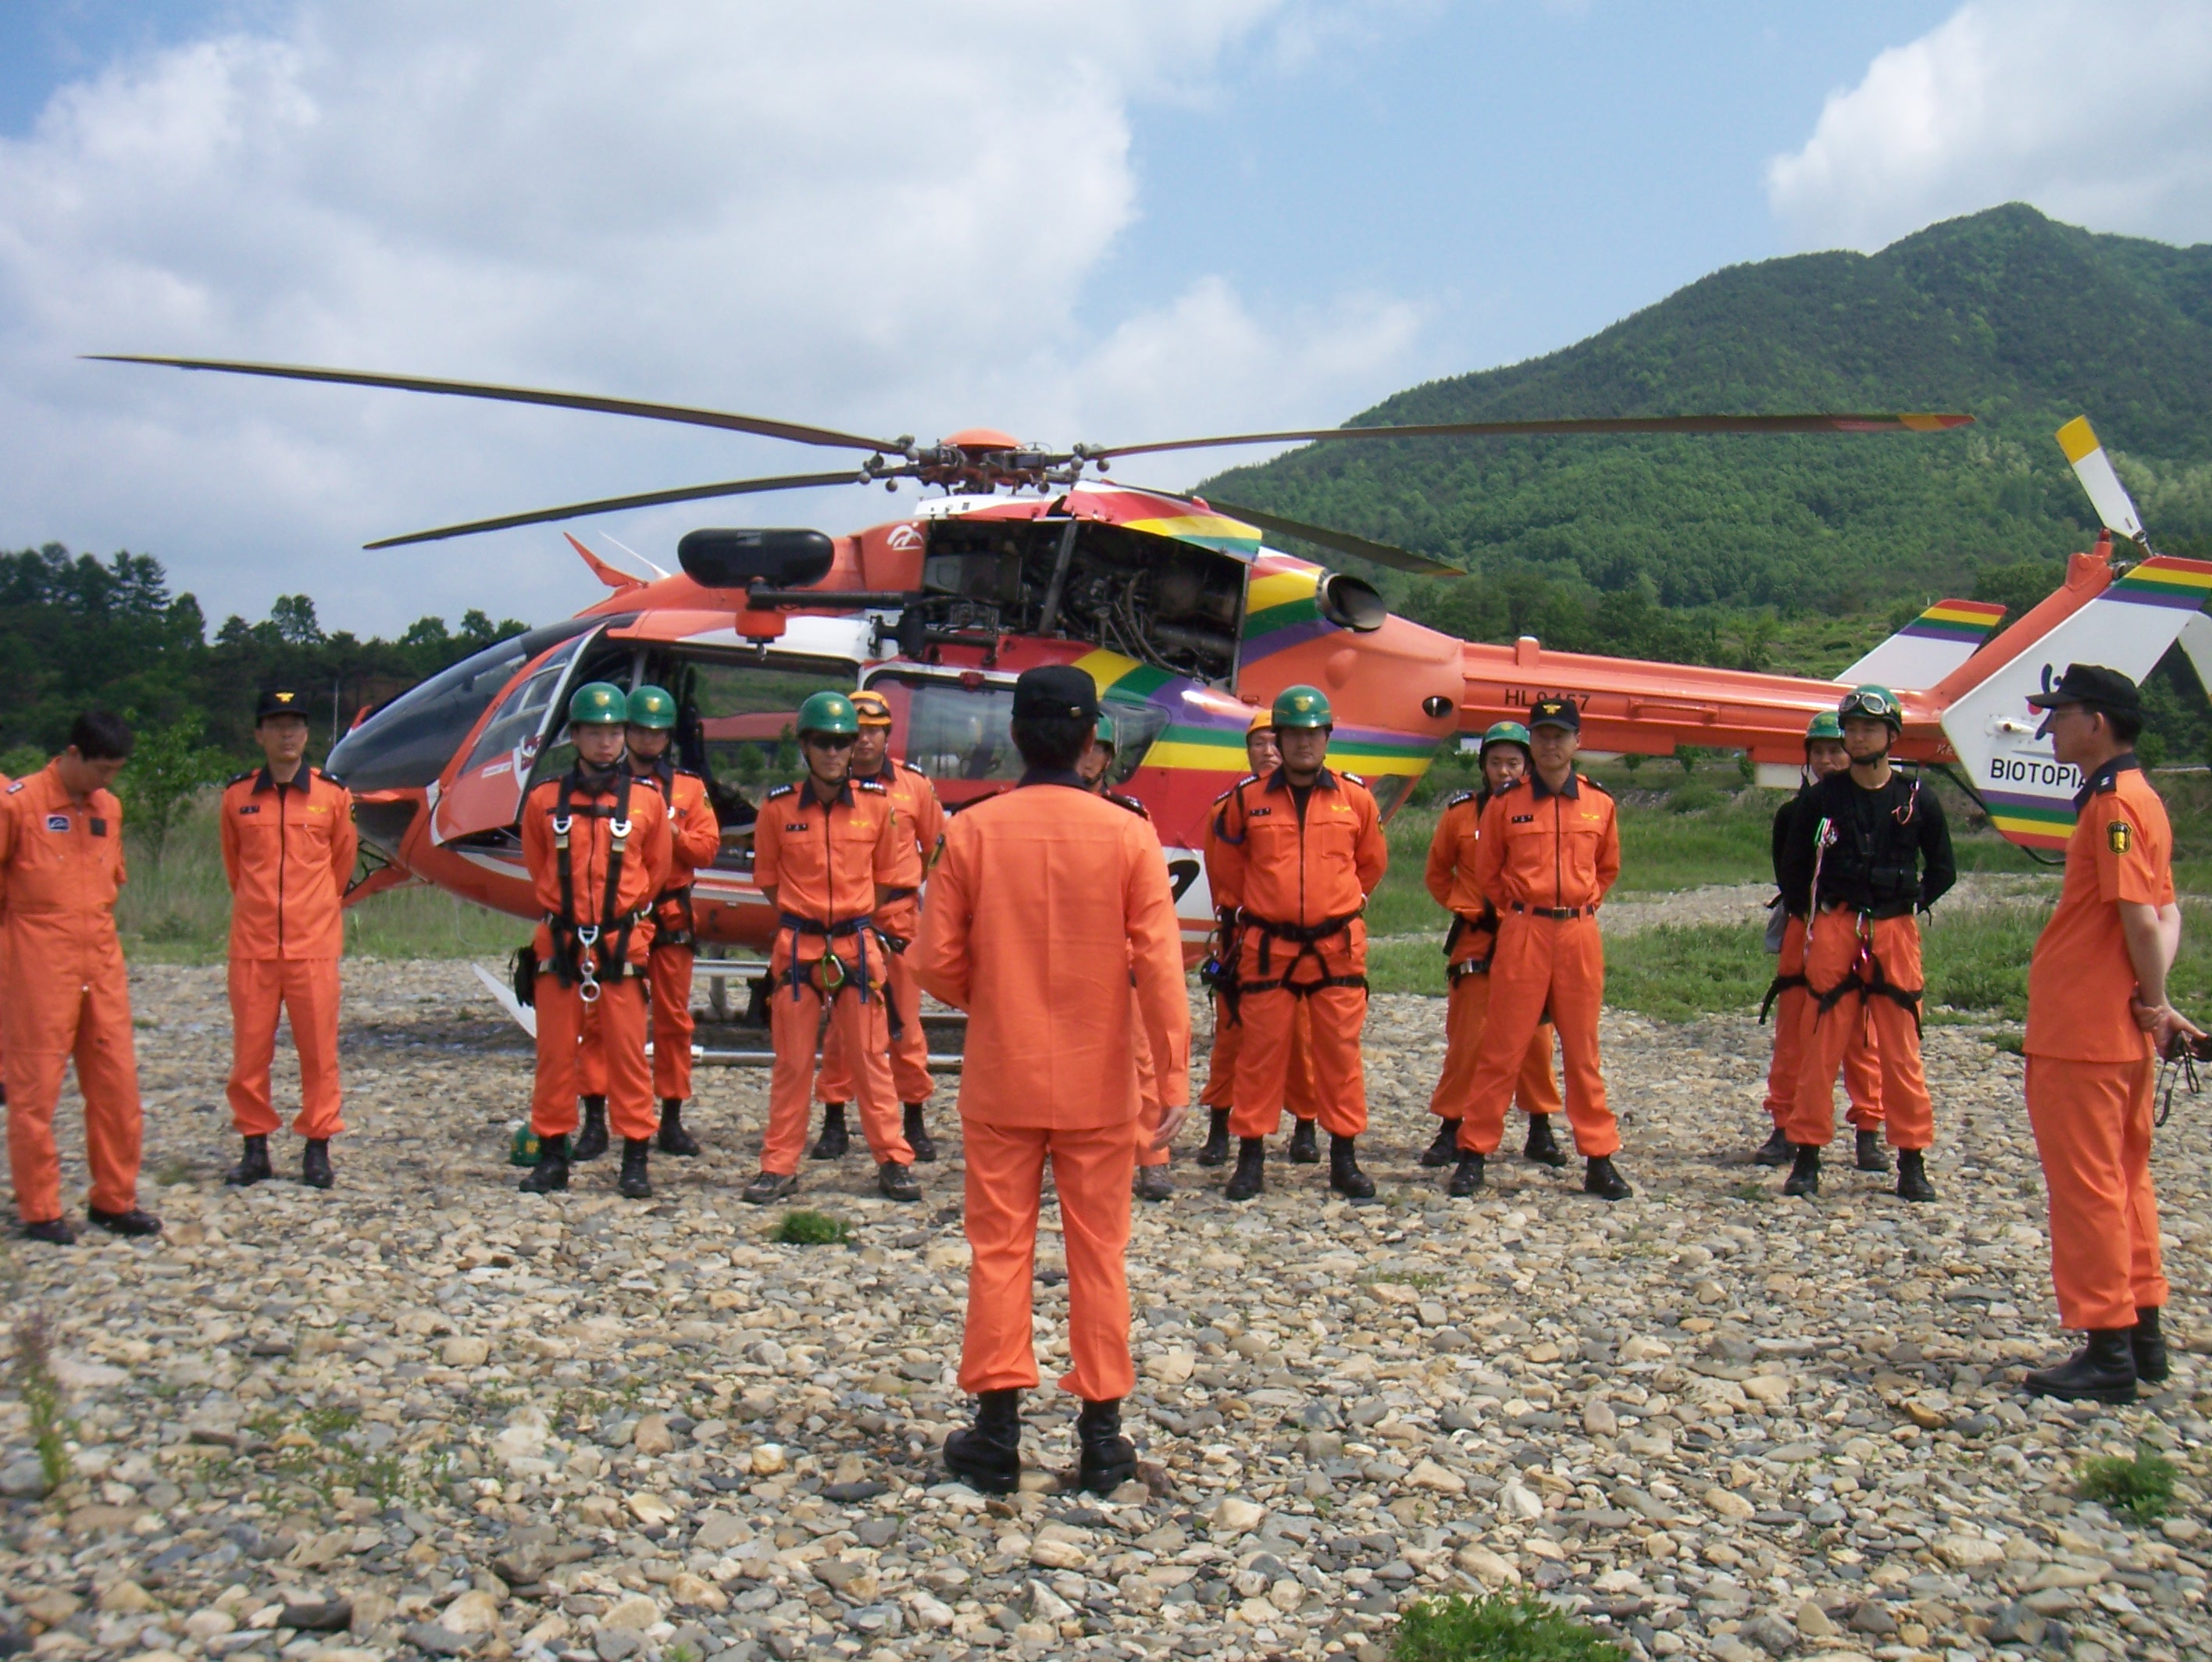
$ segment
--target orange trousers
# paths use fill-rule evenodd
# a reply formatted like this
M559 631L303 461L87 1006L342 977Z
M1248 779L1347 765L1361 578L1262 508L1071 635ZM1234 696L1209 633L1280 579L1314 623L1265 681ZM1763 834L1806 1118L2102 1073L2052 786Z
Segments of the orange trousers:
M1774 1010L1774 1041L1765 1106L1775 1126L1786 1131L1815 1005L1803 986L1790 986L1778 997ZM1877 1131L1883 1123L1879 1065L1864 1028L1855 1031L1844 1055L1843 1075L1848 1103L1847 1121L1857 1131ZM1803 975L1807 931L1804 920L1792 916L1787 920L1782 950L1778 960L1778 975L1786 978Z
M62 1216L60 1173L52 1125L65 1071L73 1059L85 1105L90 1206L106 1212L126 1212L135 1207L141 1149L142 1117L126 976L119 954L88 986L72 975L55 980L14 966L0 1019L3 1029L9 1152L19 1220L25 1223L49 1222Z
M623 1138L647 1138L659 1128L646 1052L647 1016L645 982L634 974L601 986L601 997L586 1007L579 987L565 987L550 974L540 974L536 983L534 1007L538 1023L536 1077L531 1113L532 1127L540 1137L572 1134L578 1124L585 1054L597 1051L592 1067L605 1082L611 1132Z
M305 1139L327 1139L343 1133L338 1046L340 966L337 959L243 959L233 957L228 966L228 988L234 1027L234 1059L226 1090L235 1128L241 1136L267 1136L282 1124L272 1106L270 1077L279 1014L289 1014L300 1063L301 1107L292 1129Z
M1134 1042L1140 1107L1135 1128L1136 1140L1135 1160L1139 1167L1164 1166L1170 1163L1170 1150L1152 1146L1165 1112L1149 1041L1133 992L1132 1004L1132 1032Z
M1242 1034L1237 1059L1231 1130L1239 1138L1273 1135L1288 1101L1288 1085L1298 1024L1306 1022L1314 1089L1314 1116L1331 1136L1357 1137L1367 1129L1368 1117L1360 1038L1369 997L1364 986L1322 986L1301 996L1285 988L1243 992L1237 1001ZM1246 986L1291 974L1293 985L1310 986L1326 978L1363 975L1366 967L1364 922L1354 919L1346 931L1316 944L1301 961L1298 947L1248 928L1239 956L1238 978Z
M2053 1280L2062 1322L2073 1330L2108 1330L2135 1325L2137 1309L2165 1307L2170 1292L2162 1271L2156 1198L2150 1172L2156 1063L2151 1058L2131 1063L2094 1063L2031 1055L2027 1058L2026 1097L2047 1192Z
M1040 1382L1033 1344L1034 1259L1045 1160L1049 1156L1060 1210L1067 1277L1071 1370L1059 1384L1086 1401L1114 1401L1129 1394L1135 1382L1128 1344L1130 1314L1125 1258L1129 1236L1135 1138L1128 1123L1074 1130L1002 1126L963 1117L965 1182L964 1227L972 1253L959 1385L963 1392L1033 1388Z
M901 1016L902 1032L889 1042L892 1085L901 1104L922 1104L931 1100L935 1086L927 1065L928 1043L921 1019L921 993L915 972L903 955L888 954L887 986L892 1005ZM821 1065L817 1083L817 1095L823 1102L847 1102L854 1098L854 1077L841 1031L834 1023L823 1040Z
M1492 959L1486 1019L1466 1091L1458 1141L1462 1150L1494 1155L1501 1141L1508 1106L1547 1007L1559 1037L1566 1084L1565 1107L1578 1150L1586 1159L1612 1155L1621 1146L1616 1121L1608 1106L1600 1059L1599 1021L1604 984L1604 950L1595 916L1553 920L1509 911L1502 916Z
M1910 992L1919 992L1923 983L1919 929L1913 916L1865 920L1841 908L1820 914L1810 931L1806 962L1811 1012L1800 1028L1805 1034L1793 1107L1784 1131L1793 1143L1825 1146L1833 1137L1833 1083L1855 1040L1871 1046L1878 1064L1887 1142L1899 1150L1925 1150L1933 1142L1933 1107L1923 1077L1917 1022L1912 1011L1887 995L1862 991L1875 980ZM1856 982L1823 1014L1817 1001L1832 989Z
M1222 997L1213 996L1214 1022L1207 1081L1199 1100L1207 1109L1228 1109L1234 1105L1237 1062L1242 1049L1243 1030L1241 1022L1232 1021ZM1294 1014L1292 1042L1285 1088L1285 1105L1295 1118L1309 1119L1317 1118L1318 1106L1312 1074L1310 1016L1301 1004Z
M783 978L790 961L789 944L780 940L771 957L772 989L769 999L774 1060L770 1080L769 1119L763 1143L762 1170L781 1175L795 1175L806 1146L824 994L809 980L796 988ZM856 1061L854 1095L861 1131L877 1163L912 1164L914 1152L904 1138L899 1104L892 1089L886 1006L878 986L863 1002L856 980L849 980L828 1001L830 1031L839 1034L847 1055ZM849 976L855 974L850 960L839 956Z
M693 949L689 946L656 944L648 955L653 1048L652 1076L653 1094L662 1100L688 1101L693 1088L691 1049L695 1024L692 1010Z
M1476 1058L1487 1019L1491 998L1489 974L1464 974L1449 987L1447 1016L1447 1052L1443 1070L1431 1097L1430 1111L1441 1119L1464 1119ZM1555 1034L1552 1024L1540 1023L1527 1048L1515 1085L1515 1102L1526 1115L1547 1115L1560 1112L1563 1104L1552 1071Z

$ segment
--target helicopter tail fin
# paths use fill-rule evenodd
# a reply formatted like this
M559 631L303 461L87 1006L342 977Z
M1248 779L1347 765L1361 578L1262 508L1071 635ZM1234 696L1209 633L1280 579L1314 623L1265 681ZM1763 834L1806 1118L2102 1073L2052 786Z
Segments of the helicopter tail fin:
M1836 676L1838 681L1855 683L1871 682L1898 688L1930 688L1957 670L1986 641L2003 616L2005 607L1994 603L1947 598L1928 607L1920 615Z

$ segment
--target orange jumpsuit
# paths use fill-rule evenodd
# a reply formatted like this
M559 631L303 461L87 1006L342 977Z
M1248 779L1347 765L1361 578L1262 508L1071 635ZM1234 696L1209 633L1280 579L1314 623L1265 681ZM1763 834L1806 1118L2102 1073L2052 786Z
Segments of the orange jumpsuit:
M2079 802L2059 900L2030 961L2026 1039L2027 1102L2047 1191L2053 1281L2062 1321L2069 1329L2109 1330L2136 1325L2138 1309L2163 1307L2170 1293L2162 1271L2156 1198L2149 1168L2156 1066L2149 1036L2136 1026L2128 1006L2136 982L2117 909L2121 901L2162 907L2173 902L2171 831L2164 805L2130 754L2092 773Z
M927 1066L928 1044L921 1017L920 989L905 946L919 934L920 895L915 891L892 895L878 913L879 932L902 947L889 955L886 985L890 1008L899 1015L899 1031L890 1040L892 1083L901 1104L925 1104L933 1094L934 1083ZM922 875L927 875L942 835L946 816L929 778L916 767L888 760L877 779L891 796L902 828L912 834ZM842 1103L853 1099L853 1076L839 1028L833 1024L824 1040L817 1089L819 1101Z
M1068 1279L1071 1370L1060 1384L1090 1402L1119 1399L1133 1388L1126 1266L1139 1095L1135 1031L1144 1030L1164 1102L1188 1101L1188 1019L1177 919L1157 836L1137 817L1091 795L1074 773L1031 773L1017 788L977 803L951 821L924 913L918 974L927 992L970 1015L959 1097L966 1167L964 1224L973 1254L959 1386L968 1393L1037 1385L1032 1338L1032 1280L1042 1172L1048 1156L1059 1201Z
M712 865L720 846L720 826L702 778L663 759L633 768L641 783L652 785L668 805L672 863L665 888L653 900L654 931L648 964L653 1046L653 1076L654 1094L665 1101L685 1101L692 1093L692 974L695 954L691 890L696 869Z
M898 818L891 795L876 781L849 781L824 805L811 775L799 785L778 786L764 798L755 829L755 883L764 890L773 888L780 920L769 963L773 1065L762 1170L778 1175L794 1175L805 1148L823 1006L857 1069L854 1097L865 1137L878 1163L912 1164L890 1067L887 1010L883 995L889 955L873 925L878 889L915 889L921 875L915 840Z
M1244 1031L1233 1000L1217 990L1212 998L1213 1026L1206 1083L1199 1101L1209 1110L1232 1108L1235 1100L1235 1078ZM1207 821L1203 855L1212 904L1220 920L1220 959L1229 974L1235 974L1242 946L1234 916L1241 900L1237 894L1224 891L1225 874L1218 853L1218 816L1231 793L1218 798ZM1287 1107L1296 1119L1314 1119L1319 1113L1312 1074L1310 1016L1301 1000L1295 1013L1285 1095Z
M645 1047L647 1033L646 975L653 929L650 902L665 889L672 858L666 806L658 791L620 769L595 785L574 768L567 775L539 783L526 798L521 816L523 854L544 920L532 938L539 968L533 997L538 1030L531 1125L539 1136L568 1135L578 1124L579 1058L586 1008L592 1007L605 1071L610 1128L625 1139L647 1139L659 1128ZM556 959L556 927L566 942L579 927L597 931L593 941L575 940L574 971L591 970L592 980L564 978ZM611 904L607 892L618 831L623 843ZM569 879L562 881L560 841L566 829Z
M0 1106L4 1106L5 1098L4 1023L0 1023ZM4 978L4 970L0 968L0 1003L4 1003L7 996L7 984ZM3 773L0 773L0 793L3 793L14 780Z
M1774 1125L1786 1133L1807 1046L1811 1040L1816 1020L1815 1003L1806 988L1805 964L1808 931L1805 919L1793 914L1788 918L1777 968L1778 978L1785 983L1776 999L1774 1042L1765 1106ZM1864 1024L1855 1024L1850 1032L1843 1057L1843 1074L1849 1105L1847 1121L1858 1131L1877 1131L1884 1123L1880 1065Z
M301 1066L302 1106L293 1129L306 1139L327 1139L343 1132L338 1057L339 963L343 947L343 899L358 852L350 794L343 785L303 763L289 786L277 785L265 767L238 776L225 789L220 804L220 845L233 898L227 983L234 1026L234 1060L226 1089L236 1130L243 1136L266 1136L281 1124L271 1105L270 1073L279 1014L289 1013Z
M1435 901L1455 915L1445 942L1449 986L1446 1058L1429 1107L1440 1119L1463 1119L1474 1064L1486 1022L1491 995L1490 970L1498 931L1498 916L1474 885L1474 852L1479 838L1481 804L1475 792L1461 792L1448 801L1432 836L1424 877ZM1550 1022L1542 1022L1533 1035L1516 1079L1516 1102L1525 1114L1547 1115L1559 1111L1562 1105L1552 1070L1555 1034Z
M1364 901L1387 869L1388 853L1376 802L1363 783L1323 767L1303 805L1279 767L1263 782L1249 779L1231 791L1216 816L1217 852L1225 886L1239 897L1238 1016L1244 1032L1237 1063L1231 1131L1240 1138L1264 1137L1278 1128L1285 1102L1297 1007L1309 1005L1318 1119L1331 1136L1357 1137L1368 1123L1359 1037L1366 1008Z
M135 1207L142 1125L125 963L113 921L115 896L126 878L119 804L107 790L73 799L52 765L0 792L0 982L9 992L0 1011L7 1083L9 1148L19 1221L28 1225L62 1216L59 1168L52 1126L64 1071L73 1058L85 1104L91 1206L103 1212L125 1213Z
M1586 1158L1611 1156L1620 1146L1617 1124L1607 1103L1600 1058L1599 1022L1605 962L1595 910L1619 876L1620 856L1616 808L1603 787L1571 769L1562 789L1554 792L1535 773L1492 797L1481 813L1474 856L1475 889L1490 901L1500 919L1492 962L1489 1007L1458 1136L1461 1149L1489 1156L1497 1150L1513 1088L1547 1007L1558 1030L1566 1082L1565 1107L1578 1150Z

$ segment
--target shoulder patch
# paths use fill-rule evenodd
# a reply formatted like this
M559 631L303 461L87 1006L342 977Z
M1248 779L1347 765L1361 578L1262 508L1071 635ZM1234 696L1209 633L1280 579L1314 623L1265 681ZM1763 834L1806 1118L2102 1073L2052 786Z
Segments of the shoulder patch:
M877 794L887 794L886 787L878 780L872 779L864 779L854 782L859 790Z
M253 778L260 770L250 767L225 780L225 789Z
M798 787L795 784L786 784L773 788L767 792L763 801L773 800L795 794Z
M7 794L12 795L21 792L28 783L28 779L18 779L10 783L7 787Z
M1341 779L1365 787L1368 782L1363 776L1349 770L1340 769L1337 775Z
M1475 793L1472 791L1462 791L1452 795L1446 801L1444 807L1448 809L1474 800Z
M1602 795L1610 796L1610 792L1602 783L1589 776L1577 773L1577 777L1582 784L1595 789Z
M1103 793L1105 799L1148 822L1151 817L1148 810L1141 802L1131 797L1117 792L1109 791Z
M2125 819L2112 819L2106 827L2107 845L2110 850L2114 855L2124 855L2130 852L2134 845L2134 835L2131 825Z
M929 777L923 770L910 762L902 760L895 761L896 770L914 774L925 779Z

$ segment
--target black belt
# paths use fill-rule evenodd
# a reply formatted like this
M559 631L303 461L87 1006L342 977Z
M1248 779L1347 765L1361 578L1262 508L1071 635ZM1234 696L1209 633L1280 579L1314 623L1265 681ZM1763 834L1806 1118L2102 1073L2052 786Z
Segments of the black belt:
M1596 905L1574 907L1529 907L1518 901L1509 902L1511 912L1550 920L1568 920L1585 916L1595 917L1598 908Z

